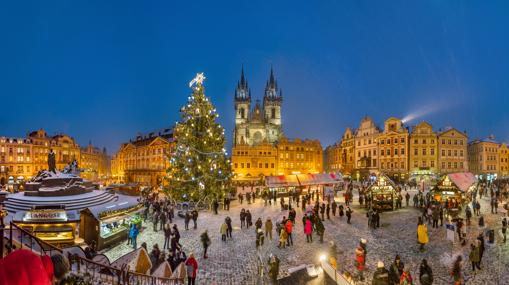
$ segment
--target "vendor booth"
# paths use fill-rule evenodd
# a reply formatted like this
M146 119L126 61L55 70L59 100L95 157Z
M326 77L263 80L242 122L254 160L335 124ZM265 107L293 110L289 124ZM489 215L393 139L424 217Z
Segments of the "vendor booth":
M472 173L466 172L459 173L453 173L445 175L439 180L437 184L432 190L432 194L434 199L439 202L444 203L447 201L461 205L466 201L467 195L471 193L476 188L477 182L476 178Z
M299 190L300 185L296 175L281 175L277 176L269 176L265 177L266 186L272 194L274 191L277 196L287 196L290 192L294 192Z
M395 209L397 193L395 184L386 176L381 174L376 177L376 179L372 185L367 189L367 193L372 196L372 209L379 211L390 211Z
M134 223L141 229L141 213L143 210L143 205L138 202L134 197L126 197L123 200L98 206L87 208L81 211L80 235L88 245L95 241L98 251L112 245L116 244L127 239L130 225Z
M20 227L32 233L33 235L47 243L60 247L74 245L76 236L76 229L79 222L79 216L77 211L66 211L64 206L56 205L54 206L34 206L30 211L18 211L13 218L13 222Z
M274 176L269 176L265 177L266 186L268 187L270 191L276 191L279 196L283 196L296 191L300 193L306 193L315 190L324 190L324 185L335 186L343 182L342 175L338 173L319 173L317 174L298 174Z

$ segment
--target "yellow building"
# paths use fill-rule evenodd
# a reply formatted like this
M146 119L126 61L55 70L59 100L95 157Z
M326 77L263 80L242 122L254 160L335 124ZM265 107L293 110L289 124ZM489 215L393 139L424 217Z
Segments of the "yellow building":
M500 167L499 168L499 175L503 177L508 176L509 176L509 150L508 146L504 143L500 145L498 150L499 156Z
M355 156L354 160L355 162L355 178L359 179L373 173L377 173L379 165L378 156L378 138L380 135L380 131L374 122L370 117L364 117L361 122L359 127L356 131L354 136L355 152L354 150Z
M90 142L85 148L81 148L79 168L82 169L81 176L86 179L93 180L104 179L110 176L110 157L108 156L105 148L102 150L96 147L95 148Z
M168 157L174 145L172 128L168 128L157 132L152 132L145 135L138 135L135 139L121 145L120 149L113 157L111 167L112 177L115 182L122 183L130 183L134 182L142 185L155 187L163 184L166 171L169 166L169 161Z
M265 141L262 143L257 145L251 146L245 143L235 145L232 149L232 169L235 174L235 180L240 181L256 181L265 176L277 175L277 148L273 145Z
M326 172L338 172L342 168L341 157L341 146L339 142L335 144L327 147L326 147L324 151L324 168Z
M464 172L468 171L467 146L467 140L468 138L466 134L457 130L453 128L450 128L442 132L439 132L437 136L438 146L438 160L439 164L438 165L440 173L443 174L458 172Z
M397 180L402 180L408 178L408 140L409 134L407 129L403 125L402 120L392 117L384 121L384 131L378 136L379 158L379 169L380 171Z
M80 165L81 151L80 147L73 138L65 134L59 134L52 137L50 141L50 148L55 152L56 166L58 170L62 170L70 163L74 160L78 161L78 166Z
M278 151L277 158L277 175L299 174L318 173L323 172L323 152L321 144L318 140L301 140L299 139L289 140L284 137L277 142L276 146Z
M481 140L474 140L468 144L468 152L469 168L471 172L477 175L483 179L489 178L494 175L499 173L499 167L500 163L499 158L499 151L500 145L496 142L492 136L488 138Z
M33 175L33 156L32 145L29 139L0 137L0 183L3 185L9 182L20 181L30 179Z
M433 176L439 174L438 151L438 146L437 135L433 130L431 125L426 122L421 122L413 128L409 138L409 172L411 176L416 178L417 182L423 180L428 180Z
M50 143L51 145L51 139L43 129L40 129L29 133L28 136L32 144L33 154L33 160L34 172L35 174L42 170L46 170L48 168L47 159Z

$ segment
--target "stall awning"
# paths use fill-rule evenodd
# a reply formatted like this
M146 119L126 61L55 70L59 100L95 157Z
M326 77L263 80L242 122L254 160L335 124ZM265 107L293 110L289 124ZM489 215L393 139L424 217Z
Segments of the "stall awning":
M277 176L267 176L265 179L267 187L271 188L288 187L295 187L299 186L299 183L296 175L281 175Z
M476 183L476 179L474 175L472 173L468 172L463 172L459 173L454 173L448 174L449 179L463 192L467 192L470 187Z

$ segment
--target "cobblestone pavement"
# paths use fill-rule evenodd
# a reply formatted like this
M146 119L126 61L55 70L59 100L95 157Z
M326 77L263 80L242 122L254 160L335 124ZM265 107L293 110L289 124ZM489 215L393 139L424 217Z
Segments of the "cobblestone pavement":
M488 245L482 264L483 270L476 275L472 275L468 260L469 244L481 230L474 224L467 229L468 239L467 247L446 240L445 226L434 230L428 225L430 240L424 253L420 253L416 236L417 218L421 213L413 207L404 208L399 211L381 213L381 228L374 230L368 229L367 224L366 211L354 202L351 226L346 223L346 218L332 217L324 222L325 229L324 244L318 242L318 238L314 236L313 243L306 243L301 220L302 212L299 207L294 230L294 246L283 249L277 248L278 241L275 235L272 241L266 239L264 247L257 250L255 246L255 234L254 227L240 230L239 212L243 208L249 209L253 217L253 224L259 216L263 221L270 216L274 224L288 214L288 211L281 211L279 205L263 206L263 201L258 200L255 204L233 204L230 211L220 211L219 216L208 212L201 212L198 221L198 230L184 230L184 221L180 218L176 219L181 235L181 242L186 253L193 252L198 256L199 267L198 284L267 284L266 280L260 281L258 276L260 257L265 264L270 252L281 258L281 276L284 276L289 268L303 264L316 264L320 255L328 250L328 241L335 240L338 250L338 268L355 274L354 261L354 250L361 238L367 239L368 245L366 280L356 284L371 284L371 277L379 260L383 261L388 269L396 254L400 255L404 263L410 266L412 275L417 281L419 264L426 257L435 274L435 284L453 284L449 272L454 257L461 253L464 258L464 272L468 284L505 284L509 277L509 244L501 244L498 240L495 245ZM152 232L152 223L147 223L138 238L138 245L145 241L150 249L157 242L161 248L164 243L163 232ZM230 216L234 223L233 239L222 243L219 231L220 226L226 216ZM208 230L212 243L208 254L210 259L201 259L202 249L199 236L204 230ZM489 214L488 198L484 198L482 205L487 225L495 225L500 228L501 214L495 215ZM131 250L125 243L104 252L112 261ZM341 197L336 201L343 202Z

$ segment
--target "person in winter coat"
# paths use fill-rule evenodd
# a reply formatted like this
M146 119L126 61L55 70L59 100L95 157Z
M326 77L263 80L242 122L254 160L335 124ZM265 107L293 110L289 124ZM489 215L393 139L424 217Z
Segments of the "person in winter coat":
M195 285L196 275L197 277L198 264L195 258L193 253L191 253L185 262L186 269L187 273L188 281L188 285Z
M261 228L259 228L258 230L257 228L256 239L256 248L261 247L259 246L263 246L264 242L264 234Z
M165 249L169 249L170 247L170 241L171 235L172 233L170 224L166 224L164 227L164 235L165 239L163 247L163 251Z
M156 232L157 232L158 227L157 227L159 220L159 214L156 210L153 214L153 231Z
M136 224L133 223L131 226L129 234L130 238L131 236L132 241L131 243L134 249L138 248L137 247L137 237L139 233L139 231L136 225Z
M505 216L502 220L502 226L501 230L503 235L503 243L506 243L506 235L508 224L507 218Z
M293 228L293 224L291 220L289 219L288 219L285 224L285 228L287 233L287 246L293 246L293 240L292 236Z
M191 214L191 215L193 222L194 229L197 229L197 224L198 212L197 210L193 210Z
M307 243L312 242L312 232L313 230L311 220L308 218L307 217L305 221L304 232L306 236L306 241L309 242Z
M355 261L356 267L358 274L358 278L362 281L364 281L364 278L363 273L365 269L365 255L363 247L359 245L356 249L355 252Z
M433 282L433 273L431 268L428 264L426 259L423 259L420 265L419 274L419 278L422 285L431 285Z
M390 285L389 280L389 273L387 269L385 267L383 262L381 261L380 260L377 264L377 268L373 276L372 285Z
M483 232L479 233L478 238L477 236L479 251L479 265L481 264L483 256L485 249L485 241L483 233L481 233Z
M247 210L246 213L246 223L248 229L251 225L252 227L252 216L249 210Z
M159 218L160 224L160 230L163 230L166 224L167 219L167 215L166 211L161 211Z
M263 223L261 219L262 218L258 218L256 222L255 223L255 232L259 231L257 230L260 229L261 229L263 225Z
M337 206L337 205L336 201L333 201L332 204L332 212L333 216L336 216Z
M200 239L202 243L203 249L204 247L203 258L206 259L208 258L207 253L208 247L210 246L211 242L211 241L208 234L207 230L201 234Z
M322 205L320 207L320 212L322 221L324 221L325 205L323 202Z
M240 213L241 229L245 226L246 226L246 214L245 209L241 209Z
M400 278L400 285L411 285L413 284L413 280L408 267L409 266L405 267L403 272Z
M226 223L226 221L221 225L220 229L221 237L222 241L226 241L226 237L228 229L228 227Z
M231 219L228 215L225 219L225 222L227 226L227 230L226 237L231 239L232 237L232 230L233 232L232 221Z
M277 281L279 273L279 264L280 262L277 256L271 254L269 260L269 275L271 280L273 284L277 284Z
M185 225L185 230L189 230L189 223L191 219L191 215L188 210L187 212L186 210L184 219Z
M323 224L319 217L317 216L316 215L316 220L314 224L317 235L320 237L320 243L323 243L323 238L325 229Z
M20 249L9 254L1 260L0 258L0 284L5 285L52 285L54 277L54 266L51 258L46 255L40 256L28 250Z
M420 245L420 250L421 252L424 251L424 247L429 241L427 228L426 224L422 222L422 219L419 223L417 230L418 242Z
M469 254L469 261L471 262L472 268L472 270L475 274L476 268L481 271L480 264L480 260L479 247L474 245L475 244L470 244L471 250Z
M267 218L267 219L265 223L265 237L269 237L271 241L272 239L272 234L273 224L270 218Z
M286 231L285 227L281 227L279 237L279 243L278 248L285 248L286 243L288 238L288 235Z
M400 260L400 256L398 255L396 255L395 259L390 268L389 273L389 278L391 282L391 284L399 284L402 273L403 275L404 263Z
M451 271L451 276L452 274L454 282L453 284L456 285L462 285L464 280L461 272L462 264L462 256L460 255L458 255L453 265L453 267Z
M330 204L329 202L326 206L326 214L328 221L330 218Z
M350 224L352 223L350 222L353 211L351 210L349 206L348 205L346 209L347 223Z
M339 205L338 210L339 208L339 215L341 219L344 215L344 209L343 205Z

